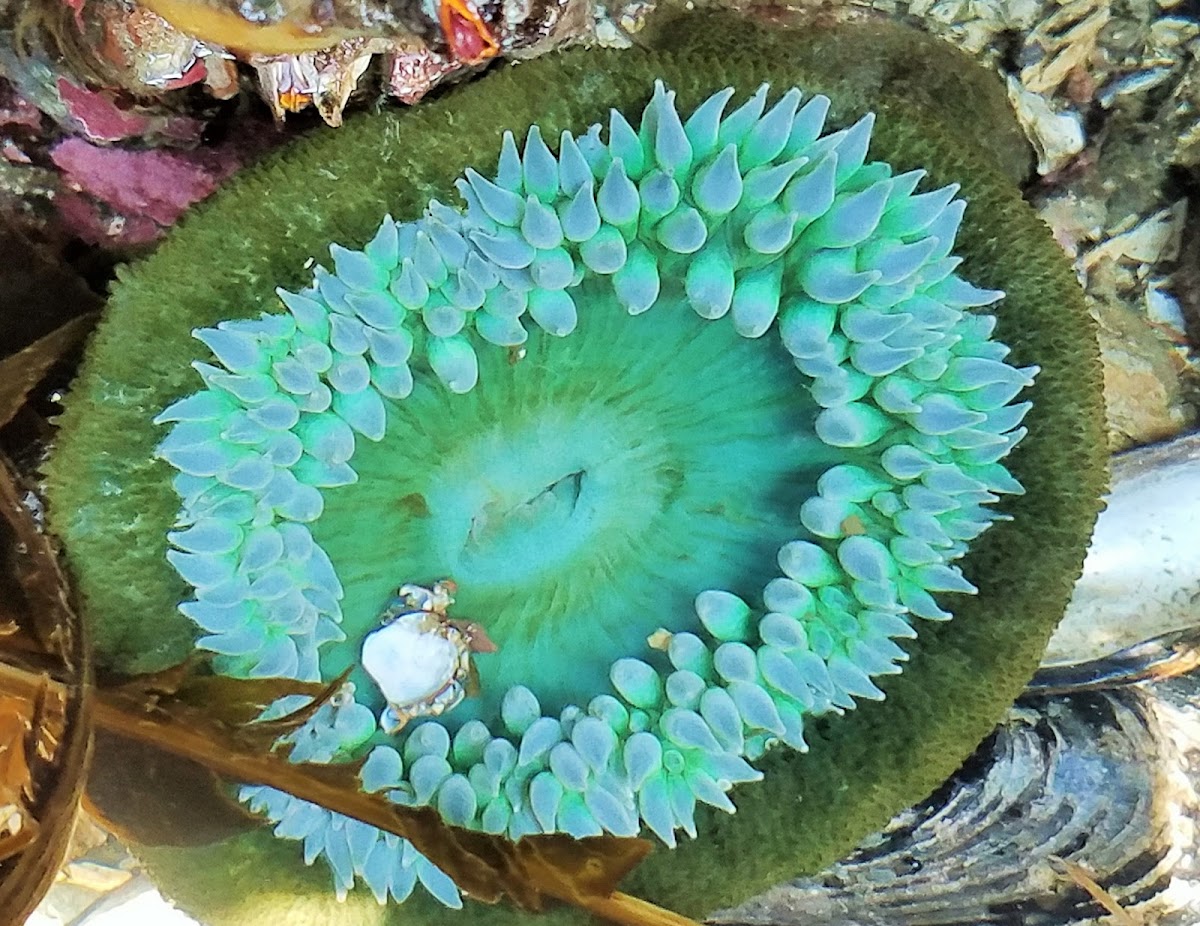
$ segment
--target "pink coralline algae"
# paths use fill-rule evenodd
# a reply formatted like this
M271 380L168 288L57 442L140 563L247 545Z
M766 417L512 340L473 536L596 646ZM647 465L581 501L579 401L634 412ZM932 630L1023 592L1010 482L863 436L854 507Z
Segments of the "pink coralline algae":
M56 203L69 230L87 243L136 245L150 242L179 218L186 209L208 196L251 158L250 150L220 151L131 150L93 145L81 138L67 138L52 148L51 159L62 172L64 188Z
M164 114L145 107L121 107L115 102L113 93L88 89L77 85L63 78L57 80L57 89L69 116L88 139L100 142L112 142L132 138L157 138L168 144L193 144L199 141L203 125L200 120L176 114Z

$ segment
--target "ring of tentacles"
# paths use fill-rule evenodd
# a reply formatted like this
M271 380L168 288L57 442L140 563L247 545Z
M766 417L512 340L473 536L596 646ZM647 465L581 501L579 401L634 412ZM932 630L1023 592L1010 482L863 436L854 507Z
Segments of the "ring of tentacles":
M777 743L804 751L804 721L883 695L872 678L899 671L915 619L948 620L942 594L974 591L954 564L995 518L998 494L1022 491L1001 461L1020 438L1028 403L1014 401L1037 371L1011 367L982 307L1002 297L959 278L952 246L965 206L954 187L920 191L923 175L867 160L873 117L823 135L828 99L763 89L743 102L726 89L683 116L661 82L636 126L613 110L608 126L548 145L534 125L521 146L508 134L493 178L468 170L458 185L464 209L435 202L414 222L384 221L361 252L332 245L333 271L316 268L311 288L279 294L286 311L196 331L216 362L195 364L205 387L157 416L173 425L157 453L174 467L182 506L168 559L196 592L180 609L206 633L197 642L227 675L330 678L352 663L390 593L402 582L454 577L459 610L486 627L501 651L477 658L483 694L439 718L411 724L392 739L377 731L380 694L364 676L290 738L295 761L332 761L372 747L360 780L400 804L433 804L450 823L500 833L635 834L646 826L671 846L678 828L693 835L697 800L732 812L731 787L762 777L751 764ZM400 839L257 786L241 797L275 822L277 835L303 841L306 862L325 856L342 895L361 877L381 901L406 898L418 882L449 906L462 904L453 883Z

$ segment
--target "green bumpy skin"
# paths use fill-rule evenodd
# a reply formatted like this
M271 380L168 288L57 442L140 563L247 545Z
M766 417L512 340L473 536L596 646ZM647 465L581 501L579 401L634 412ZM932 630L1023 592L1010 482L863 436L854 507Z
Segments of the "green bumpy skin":
M467 185L468 219L474 225L455 229L450 210L435 210L442 228L487 236L475 245L491 259L521 265L532 237L556 250L566 218L504 238L503 227L522 225L513 198L514 182L534 186L546 179L528 166L546 158L535 134L522 159L513 147L496 151L501 130L530 125L535 116L546 138L567 129L579 137L613 105L629 119L616 118L608 144L626 146L620 167L581 159L598 192L593 202L599 217L618 231L637 205L625 192L654 171L654 165L623 167L652 152L661 171L665 166L685 175L694 156L689 202L700 206L704 240L693 248L685 221L666 224L668 208L653 232L665 255L695 252L692 260L656 262L666 287L684 305L657 304L644 318L692 309L710 318L729 312L732 322L691 320L691 326L728 326L743 336L762 336L781 308L779 330L815 401L808 425L825 444L839 444L857 468L822 461L814 472L774 474L812 481L814 498L800 507L800 543L789 543L781 560L787 579L738 591L754 603L766 599L771 617L749 621L748 609L732 596L705 592L686 625L676 614L661 623L699 645L668 660L626 658L614 664L612 678L619 700L607 694L581 712L536 722L557 727L540 739L533 736L526 764L541 783L523 822L512 794L495 804L507 811L500 827L478 797L498 790L484 780L486 730L477 720L460 726L453 740L436 724L423 724L403 743L404 760L389 746L377 745L364 769L364 786L398 788L396 799L432 801L457 823L472 823L514 835L548 827L584 834L592 831L632 832L639 813L664 840L672 841L675 826L701 837L671 853L660 853L631 878L630 889L692 914L727 904L781 877L825 863L888 816L932 789L978 741L1028 673L1077 573L1086 535L1094 518L1102 470L1095 346L1073 282L1035 219L987 163L944 139L944 130L918 111L892 122L901 104L886 104L872 140L871 159L887 160L895 171L877 163L862 166L870 119L852 122L835 100L835 118L849 127L832 141L806 137L809 164L789 164L785 155L782 179L769 177L771 158L784 155L791 131L777 145L764 127L751 143L737 133L772 124L761 112L795 114L797 99L753 97L760 81L821 91L821 76L785 66L787 39L727 21L674 35L670 52L569 55L497 74L427 109L399 118L359 119L337 137L338 145L315 143L258 172L193 221L157 257L128 276L114 296L113 307L64 422L63 442L51 474L56 527L65 537L94 621L99 623L102 656L110 664L133 666L129 656L169 660L192 639L185 625L171 625L173 605L190 597L165 566L163 538L176 524L170 470L151 460L162 431L148 426L148 419L196 387L188 382L187 363L205 355L186 341L190 325L210 326L235 313L246 317L264 309L277 314L269 289L276 283L296 284L305 255L318 254L331 240L352 244L370 240L365 253L383 254L399 281L405 276L394 225L375 235L380 203L398 214L417 215L423 198L447 196L455 169L487 164L499 154L500 175L495 186L472 174ZM998 525L976 544L964 562L966 576L980 589L979 599L952 599L956 621L922 629L921 638L905 646L913 660L903 676L880 679L881 692L869 678L892 670L904 653L887 639L910 635L907 624L889 614L899 602L924 617L944 616L927 592L970 588L946 563L965 552L964 542L987 526L981 503L995 500L986 489L1016 489L995 461L1019 435L1014 429L1027 407L1008 403L1029 378L1001 362L1005 349L988 339L988 317L959 313L940 322L958 346L915 379L942 384L939 400L926 411L904 404L913 398L904 389L878 387L904 365L928 363L929 357L903 353L918 348L892 339L887 309L913 292L894 292L905 277L896 248L872 256L885 263L845 268L828 249L857 247L886 220L889 194L903 200L921 179L898 172L924 166L935 184L959 181L970 204L957 249L968 258L963 276L1005 290L998 331L1021 363L1038 363L1027 443L1011 459L1027 494L1004 505L1016 521ZM456 891L397 844L334 822L266 790L250 789L244 797L279 821L281 834L305 840L309 861L323 850L333 865L340 892L352 885L356 873L382 897L406 895L417 879L445 903L460 902ZM563 294L576 280L576 264L600 277L617 275L609 286L620 305L600 305L594 292L573 314L559 296L548 308L528 313L545 332L528 336L530 356L553 358L576 341L587 344L590 311L645 310L654 299L643 284L618 283L624 264L581 247L596 236L581 236L568 273L548 260L537 266L545 291ZM378 369L397 370L410 359L411 341L428 360L427 373L414 359L420 393L437 377L457 391L484 390L505 365L478 360L459 331L465 319L415 303L413 274L396 289L388 308L408 298L419 335L385 354L396 361ZM149 853L160 873L168 875L168 890L215 922L246 921L248 909L280 916L274 904L283 894L320 906L315 883L294 872L274 872L261 899L232 896L227 886L209 896L213 881L195 872L176 881L191 864L179 849ZM780 231L801 200L774 215L768 206L790 183L819 175L823 156L838 148L847 184L828 194L818 246L809 248L827 267L820 275L800 267L775 272L769 259L804 238L794 227ZM264 647L260 632L249 646L220 641L246 614L191 609L211 635L203 644L222 652L225 669L236 674L278 672L313 677L317 671L317 645ZM649 124L634 129L655 77L679 91L678 109L685 116L726 83L736 88L736 104L752 99L732 118L735 148L717 130L701 158L704 137L664 122L663 91ZM985 477L982 485L964 486L974 520L951 529L963 536L945 536L948 490L892 492L888 479L910 482L929 470L929 454ZM279 336L262 328L271 322L232 323L200 332L227 367L257 364L246 340ZM256 833L225 843L210 860L235 883L252 869L257 852L278 856ZM701 246L718 224L747 244L754 265L738 266L755 286L726 287L729 234L714 260ZM172 537L187 556L219 555L233 540L211 517ZM351 894L345 906L336 908L338 922L387 922L392 914L410 919L436 915L421 894L397 914L362 906L362 891ZM320 733L305 742L313 757L325 759L365 738L361 705L347 706L337 741ZM780 186L740 220L712 221L729 210L719 200L735 179ZM308 456L330 468L360 459L353 435L309 434ZM218 243L233 221L256 222L245 209L263 209L279 224L269 243L259 239L252 248ZM328 274L299 302L289 296L297 328L331 316L312 313L318 297L331 304L351 296ZM945 305L989 302L989 297L956 280L949 264L937 279L915 274ZM187 455L197 439L166 441L158 451L183 469L229 473L231 461ZM522 696L498 708L520 748L538 713L537 701ZM732 818L694 811L695 796L728 810L728 785L757 776L741 757L755 760L766 780L737 791L738 811ZM334 249L336 276L372 290L374 264L356 259L353 252ZM994 385L977 378L1005 371L991 397L989 426L970 404L946 399ZM343 590L326 581L325 610L309 629L336 639L337 592ZM380 415L340 404L344 419L368 437L383 437ZM839 312L840 336L824 307L858 298L875 287L875 311ZM120 616L128 612L130 590L162 621L151 633ZM515 343L524 339L514 328L476 324L477 345ZM304 494L283 502L297 521L310 520L318 534L320 503ZM505 312L484 313L461 290L441 300L464 317L505 319ZM899 529L925 546L918 552L912 543L899 564L883 544L896 539L897 518L921 513ZM854 697L888 696L833 721L800 718L854 705ZM114 349L114 332L154 345L149 357ZM121 556L88 551L89 540L109 543L130 523ZM929 224L949 211L950 194L928 193ZM786 750L764 751L773 739L801 748L805 739L816 747L802 761ZM917 249L909 275L927 262L945 265L946 253ZM797 684L787 676L787 665L820 674L823 682ZM718 53L704 44L735 39L755 52ZM250 464L233 476L249 489L266 487ZM197 585L220 584L188 560L182 571ZM713 705L718 692L743 722L731 727ZM212 486L178 483L186 508ZM314 210L312 192L322 171L330 176L325 200ZM410 378L392 373L388 395L409 394ZM633 776L666 794L634 797ZM662 745L675 754L675 788L662 760ZM173 273L191 275L194 286L164 288ZM185 315L151 336L159 313ZM578 87L587 100L571 101L550 87ZM794 273L799 292L783 295L779 280ZM382 300L341 314L364 319ZM202 372L220 395L222 376L213 368ZM892 434L878 418L893 415L904 427ZM370 580L394 585L413 576L377 575ZM290 414L280 404L266 423L279 425ZM428 162L415 163L410 155L418 138ZM212 408L187 413L201 423L214 417ZM721 182L703 182L718 171L738 168ZM140 520L124 522L126 505L136 505ZM859 615L859 625L847 637L845 617ZM901 572L890 599L880 587ZM95 441L116 437L102 457ZM611 780L616 754L625 780ZM804 583L827 590L805 599ZM228 268L243 268L244 283L235 283ZM576 325L581 329L562 342L550 342ZM463 151L441 148L437 132ZM528 200L523 214L538 214L538 203ZM235 392L255 385L224 380ZM764 652L807 659L764 659ZM826 159L826 171L836 173L838 159ZM325 391L356 396L362 388ZM701 705L701 691L710 694L707 714ZM874 406L858 401L873 389ZM859 646L866 624L878 624ZM569 703L570 691L560 691L558 703ZM464 141L461 126L479 133ZM440 337L454 341L450 349L438 346ZM327 676L339 667L318 666ZM275 588L261 597L278 600Z

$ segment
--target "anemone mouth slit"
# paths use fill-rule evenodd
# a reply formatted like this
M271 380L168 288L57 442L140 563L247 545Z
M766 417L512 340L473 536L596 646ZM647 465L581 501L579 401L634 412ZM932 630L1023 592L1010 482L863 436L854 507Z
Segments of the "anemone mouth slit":
M535 522L546 513L546 509L557 509L565 519L573 516L578 508L586 470L580 469L567 473L546 486L536 494L513 506L508 506L501 499L493 499L485 504L471 520L471 526L468 536L469 543L476 544L482 543L489 531L497 530L497 525L509 521Z

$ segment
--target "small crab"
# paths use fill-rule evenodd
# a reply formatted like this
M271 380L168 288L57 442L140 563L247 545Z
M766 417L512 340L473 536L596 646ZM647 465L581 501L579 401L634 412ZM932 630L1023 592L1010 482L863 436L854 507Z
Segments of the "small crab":
M380 628L367 635L362 646L361 663L389 703L381 713L379 723L384 733L395 734L416 717L441 715L478 690L478 675L471 659L472 653L495 653L497 648L477 622L450 619L447 612L454 599L455 583L447 579L434 584L432 588L411 584L402 585L383 611Z

